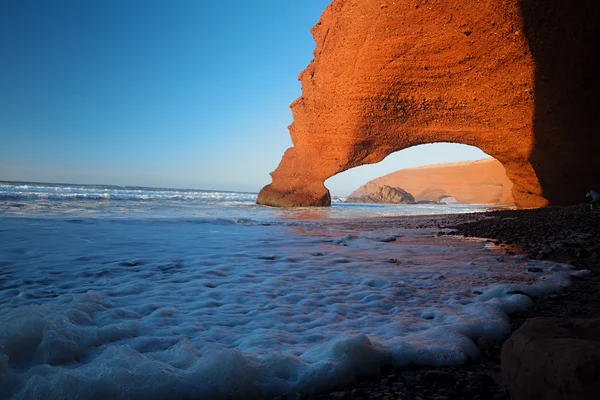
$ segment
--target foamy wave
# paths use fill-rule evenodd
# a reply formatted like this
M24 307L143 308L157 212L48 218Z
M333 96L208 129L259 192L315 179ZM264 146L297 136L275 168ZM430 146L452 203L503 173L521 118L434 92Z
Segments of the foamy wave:
M0 200L16 201L39 200L67 201L74 200L101 200L124 201L179 201L246 202L254 202L257 194L233 192L177 190L137 189L118 188L114 187L55 186L33 185L10 185L2 184L0 188Z
M304 221L292 220L288 221L274 220L269 221L261 220L257 220L245 218L235 218L231 221L239 225L262 226L321 226L321 224L315 221Z
M326 391L347 386L362 375L377 374L382 364L456 365L478 356L477 338L503 339L511 328L506 314L532 306L531 296L541 296L568 284L573 271L566 265L490 253L474 242L451 248L443 242L410 242L410 235L391 232L361 232L262 225L260 219L221 218L222 223L194 224L158 220L100 220L88 225L78 219L66 220L5 218L0 221L3 280L0 295L0 398L28 399L109 398L148 399L176 398L253 399ZM198 221L216 221L208 217Z
M40 199L49 200L119 200L142 201L165 200L199 200L222 201L240 201L251 202L256 200L256 195L247 195L220 193L206 193L188 194L184 195L180 194L171 194L167 193L151 194L119 193L58 193L36 192L12 192L10 193L0 193L0 200L36 200Z

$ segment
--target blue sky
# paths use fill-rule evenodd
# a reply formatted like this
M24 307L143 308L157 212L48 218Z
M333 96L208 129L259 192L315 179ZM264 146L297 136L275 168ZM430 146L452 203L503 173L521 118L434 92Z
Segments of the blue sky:
M285 149L291 145L287 128L292 119L288 105L301 94L297 75L310 61L315 44L308 29L316 23L328 0L263 0L259 1L149 0L3 0L0 4L0 180L90 183L257 191L270 181L269 172L276 168ZM434 145L409 149L392 155L376 166L361 167L330 179L328 185L334 195L345 195L368 180L397 169L436 162L483 158L485 154L476 149L455 145Z

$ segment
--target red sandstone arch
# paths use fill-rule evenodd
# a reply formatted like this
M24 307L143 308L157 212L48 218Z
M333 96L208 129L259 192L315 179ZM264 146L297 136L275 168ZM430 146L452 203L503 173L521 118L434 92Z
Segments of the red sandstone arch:
M586 161L599 147L597 119L583 118L583 111L566 103L585 97L589 103L581 107L588 111L598 105L595 79L583 93L581 70L587 65L584 56L593 53L600 34L588 17L600 14L595 0L584 0L581 9L561 0L490 0L484 1L410 0L333 0L312 31L316 44L313 60L301 74L302 96L291 104L294 120L289 128L293 146L286 151L278 168L271 175L274 181L259 192L258 203L277 206L321 206L330 204L330 195L323 182L333 175L359 165L378 162L391 153L419 144L442 142L460 143L475 146L501 162L513 184L513 195L517 206L530 207L577 202L597 177L600 184L600 161ZM557 60L545 50L552 39L560 55L573 57L575 61ZM548 16L562 16L562 23L573 29L554 32L548 25L561 27L560 19L544 20ZM570 39L585 33L592 28L589 41L580 45ZM561 91L547 82L553 78ZM591 66L599 64L592 54ZM577 125L577 129L569 131L569 124ZM590 138L588 143L572 140Z

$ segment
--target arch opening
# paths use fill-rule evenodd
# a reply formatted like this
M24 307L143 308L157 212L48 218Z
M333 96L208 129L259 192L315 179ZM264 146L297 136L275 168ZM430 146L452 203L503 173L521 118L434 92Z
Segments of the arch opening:
M500 161L474 146L443 142L418 145L391 153L380 162L358 166L336 174L325 181L325 185L330 191L333 201L342 201L358 203L436 203L481 204L511 206L515 205L512 193L513 184L506 174L506 170Z

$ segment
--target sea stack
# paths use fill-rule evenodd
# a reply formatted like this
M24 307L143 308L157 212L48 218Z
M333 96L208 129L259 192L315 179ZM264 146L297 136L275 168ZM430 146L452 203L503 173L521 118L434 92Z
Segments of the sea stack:
M367 192L355 192L345 200L348 203L373 203L396 204L411 204L415 202L414 197L406 191L398 187L393 187L386 185L383 185L372 188L374 189Z

